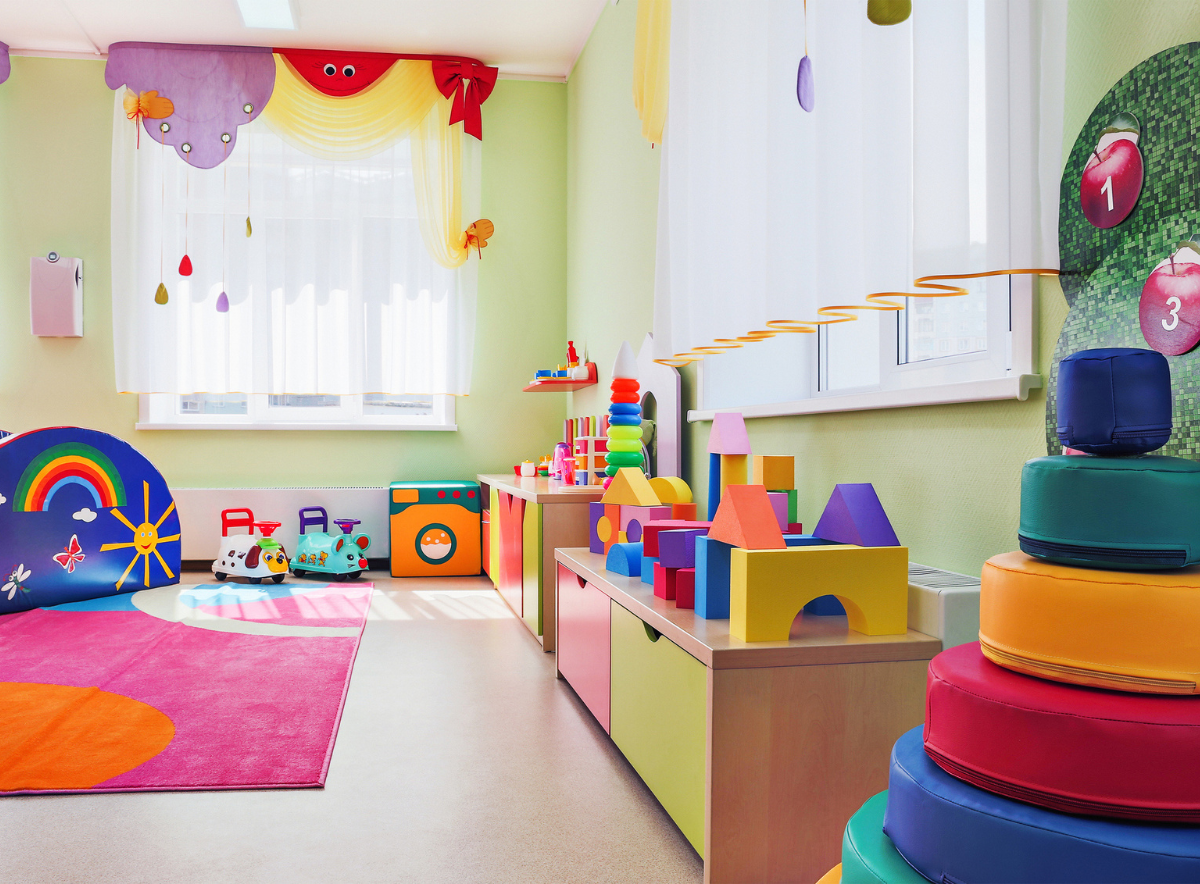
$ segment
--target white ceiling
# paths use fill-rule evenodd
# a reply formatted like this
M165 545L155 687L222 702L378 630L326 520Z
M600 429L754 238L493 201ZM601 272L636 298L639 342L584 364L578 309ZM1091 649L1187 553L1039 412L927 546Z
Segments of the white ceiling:
M87 54L104 53L111 42L132 41L254 45L467 55L500 67L502 75L565 79L607 0L291 0L299 29L287 31L245 29L235 0L0 0L0 38L18 52Z

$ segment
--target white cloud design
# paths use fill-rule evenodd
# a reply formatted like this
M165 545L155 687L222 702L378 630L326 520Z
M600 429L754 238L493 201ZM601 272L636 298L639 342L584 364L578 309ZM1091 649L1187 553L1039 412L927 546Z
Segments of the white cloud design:
M7 498L2 494L0 494L0 504L7 502Z
M97 513L87 507L85 507L73 514L72 519L89 523L93 521L97 518Z

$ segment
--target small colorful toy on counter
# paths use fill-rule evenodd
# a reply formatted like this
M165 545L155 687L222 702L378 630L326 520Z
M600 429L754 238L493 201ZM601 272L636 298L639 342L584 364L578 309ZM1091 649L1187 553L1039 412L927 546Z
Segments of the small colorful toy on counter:
M296 556L292 564L292 571L298 578L310 573L329 574L340 580L359 578L368 567L365 551L369 548L372 539L366 534L352 534L353 528L361 522L353 519L333 519L334 523L339 527L340 533L328 533L328 514L322 506L304 507L299 510L299 535ZM308 532L308 527L320 526L320 532Z
M265 578L280 583L285 579L289 565L286 552L280 543L271 537L282 523L270 521L256 521L251 509L228 509L221 512L222 534L218 555L211 566L217 581L225 581L231 576L246 577L251 584L261 584ZM247 527L248 535L229 535L230 528ZM256 528L262 536L254 536Z

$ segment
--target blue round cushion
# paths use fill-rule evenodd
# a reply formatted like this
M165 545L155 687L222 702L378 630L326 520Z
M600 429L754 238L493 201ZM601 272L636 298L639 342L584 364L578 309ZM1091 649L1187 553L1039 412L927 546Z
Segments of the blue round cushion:
M641 414L613 414L609 419L609 424L613 426L640 426L642 422Z
M632 403L611 403L608 410L611 415L640 415L642 411L640 404Z
M1172 407L1170 370L1165 356L1153 350L1126 348L1106 348L1080 351L1061 360L1058 371L1057 402L1057 435L1063 445L1091 454L1104 455L1125 455L1146 453L1160 448L1169 440L1172 429Z
M1194 884L1200 880L1200 828L1127 822L1068 815L1003 798L957 780L938 767L924 751L921 726L903 735L893 747L884 830L905 860L928 880L979 884Z

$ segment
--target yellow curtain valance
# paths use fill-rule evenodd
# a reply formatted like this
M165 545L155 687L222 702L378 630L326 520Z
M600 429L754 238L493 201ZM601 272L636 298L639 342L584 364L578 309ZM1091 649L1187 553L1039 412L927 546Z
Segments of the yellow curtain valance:
M276 75L273 95L261 114L273 131L297 149L322 158L337 160L365 158L386 149L405 137L410 139L418 217L423 240L433 259L449 269L463 265L468 256L467 237L462 220L462 122L450 126L451 100L439 93L429 60L398 60L377 81L354 95L341 97L328 96L311 87L283 56L275 53Z
M633 94L635 107L642 122L642 135L653 144L661 144L667 111L669 84L669 60L671 9L670 0L638 0L634 53Z

